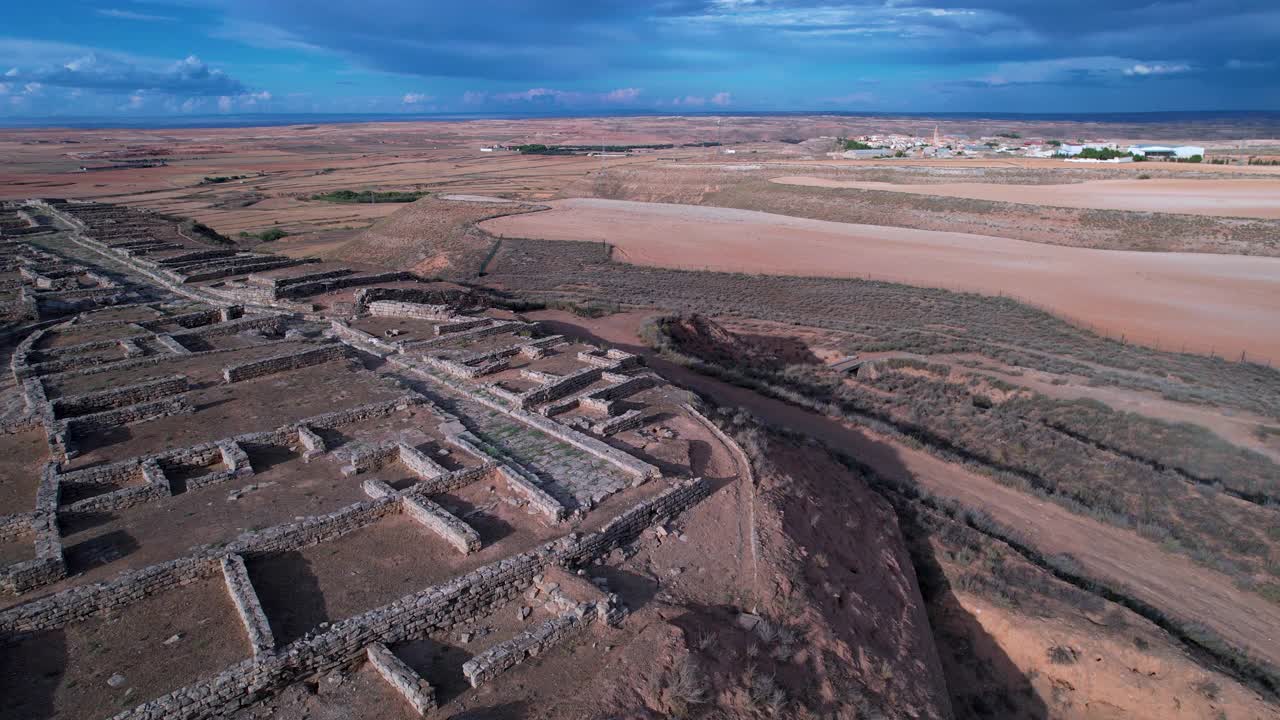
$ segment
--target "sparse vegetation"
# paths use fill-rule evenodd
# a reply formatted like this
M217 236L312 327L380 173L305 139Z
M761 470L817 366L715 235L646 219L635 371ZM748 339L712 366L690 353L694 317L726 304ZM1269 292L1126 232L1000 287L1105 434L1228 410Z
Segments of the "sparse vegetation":
M886 362L876 374L852 384L826 367L792 365L780 370L708 354L708 343L695 344L678 330L684 319L668 318L657 321L645 335L658 338L656 346L681 363L775 397L892 432L947 459L982 470L1002 482L1054 501L1070 510L1121 527L1134 529L1172 551L1183 553L1250 586L1256 573L1280 577L1280 551L1262 529L1276 525L1276 508L1271 505L1280 477L1270 460L1234 447L1195 426L1172 425L1118 413L1096 403L1055 401L1025 392L998 404L991 401L973 378L933 377L902 373ZM1242 504L1217 496L1224 480L1202 478L1192 474L1224 465L1232 493L1251 502ZM1007 392L1011 387L995 385L992 390Z
M252 176L246 175L237 175L233 176L206 176L202 178L200 185L205 185L220 184L228 182L248 179Z
M698 706L706 703L709 698L709 686L705 675L692 655L685 655L679 659L659 677L657 691L665 706L664 710L674 718L686 718Z
M1130 158L1135 157L1132 153L1110 148L1097 148L1085 147L1074 157L1082 159L1104 160L1110 160L1120 158Z
M335 190L327 193L312 195L309 200L339 203L404 203L413 202L427 196L428 192L416 191L378 191L366 190L362 191L344 190Z
M250 240L256 240L260 242L273 242L281 239L289 235L289 233L279 228L272 228L256 233L250 233L246 231L242 231L239 236L241 239Z
M1079 652L1073 648L1059 645L1048 648L1047 653L1050 662L1064 665L1073 664L1078 661Z

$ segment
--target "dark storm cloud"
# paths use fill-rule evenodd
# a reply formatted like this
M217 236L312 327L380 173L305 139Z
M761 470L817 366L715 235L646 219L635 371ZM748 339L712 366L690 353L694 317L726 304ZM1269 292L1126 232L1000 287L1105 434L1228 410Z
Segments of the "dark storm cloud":
M1230 60L1258 63L1273 60L1280 41L1280 8L1274 0L1191 0L1183 2L1026 0L887 0L883 2L816 2L812 0L675 0L657 3L485 0L461 3L426 3L403 0L374 0L358 3L319 3L285 0L268 3L225 0L229 24L275 28L308 45L344 53L376 69L415 75L519 81L573 80L609 71L717 70L793 62L832 63L875 60L894 63L937 64L1099 56L1181 60L1199 66L1219 66Z

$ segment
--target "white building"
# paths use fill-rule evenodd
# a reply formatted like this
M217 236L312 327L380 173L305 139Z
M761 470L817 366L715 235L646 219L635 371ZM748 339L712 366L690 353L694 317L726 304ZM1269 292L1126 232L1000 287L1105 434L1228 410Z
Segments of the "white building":
M1204 157L1205 153L1204 147L1187 145L1181 146L1146 145L1133 145L1128 148L1129 152L1136 156L1167 157L1173 157L1181 159L1188 159L1197 155Z

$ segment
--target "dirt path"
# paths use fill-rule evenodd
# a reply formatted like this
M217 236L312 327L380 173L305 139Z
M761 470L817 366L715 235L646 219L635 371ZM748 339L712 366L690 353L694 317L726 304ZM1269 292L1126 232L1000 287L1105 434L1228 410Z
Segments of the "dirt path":
M1155 212L1268 219L1280 219L1280 179L1131 179L1101 180L1070 184L1046 185L1023 185L979 183L901 184L803 176L771 177L773 183L813 187L863 189L1057 207Z
M871 278L927 286L1012 296L1130 341L1238 357L1243 350L1254 358L1280 362L1280 333L1260 331L1274 326L1280 311L1280 258L1100 250L1057 246L969 234L830 222L735 209L592 199L554 201L550 211L497 218L480 224L488 231L507 236L613 243L619 259L642 265L786 275Z
M559 311L532 313L556 332L590 336L646 356L651 366L673 381L708 396L724 406L742 406L770 424L796 431L848 452L886 477L911 479L932 492L985 511L997 521L1018 531L1044 554L1070 554L1092 575L1185 621L1204 624L1233 645L1280 666L1280 608L1253 593L1238 589L1229 577L1200 566L1183 557L1163 552L1159 546L1135 534L1072 513L1057 505L1000 484L996 481L859 427L849 425L694 372L660 359L640 343L636 333L648 313L626 313L590 320Z

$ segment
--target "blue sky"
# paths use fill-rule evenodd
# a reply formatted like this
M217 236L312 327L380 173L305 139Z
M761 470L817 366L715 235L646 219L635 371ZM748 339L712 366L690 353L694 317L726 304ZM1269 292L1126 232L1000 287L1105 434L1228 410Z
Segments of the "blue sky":
M817 0L464 0L366 0L338 3L319 0L125 0L107 3L14 1L0 26L0 117L202 115L260 113L357 113L782 110L1017 112L1280 109L1280 0L867 0L840 2Z

